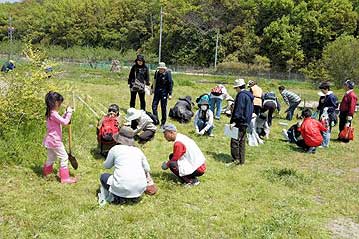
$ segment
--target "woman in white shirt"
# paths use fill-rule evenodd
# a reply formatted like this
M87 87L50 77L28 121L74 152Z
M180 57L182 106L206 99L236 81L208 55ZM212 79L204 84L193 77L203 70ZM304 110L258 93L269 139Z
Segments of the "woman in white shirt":
M119 132L119 133L114 136L114 140L119 144L111 148L104 163L104 167L108 169L115 167L113 175L106 173L101 175L100 179L102 187L113 194L113 204L119 204L126 203L128 198L135 202L136 202L146 190L147 182L146 176L149 175L150 169L147 159L141 150L134 146L134 131L129 127L122 127Z

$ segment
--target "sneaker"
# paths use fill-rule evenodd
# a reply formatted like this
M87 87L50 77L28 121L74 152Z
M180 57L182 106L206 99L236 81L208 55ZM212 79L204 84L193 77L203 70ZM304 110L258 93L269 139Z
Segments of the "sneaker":
M197 178L193 178L191 182L187 183L184 185L186 188L196 186L200 184L200 182Z
M220 120L220 117L216 117L218 116L214 117L216 120Z
M286 129L282 129L282 134L285 139L285 140L290 141L289 136L288 138L287 130Z
M212 133L208 136L210 137L214 137L214 134Z
M226 163L225 166L229 167L240 166L244 164L242 164L237 160L234 161L230 162L231 163Z

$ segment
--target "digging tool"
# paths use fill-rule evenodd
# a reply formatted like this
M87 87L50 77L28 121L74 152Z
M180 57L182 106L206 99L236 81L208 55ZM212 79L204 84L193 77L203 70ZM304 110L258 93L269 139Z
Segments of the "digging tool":
M68 126L69 145L69 149L68 156L70 162L72 166L75 170L78 168L78 163L76 158L72 154L71 145L72 147L72 130L71 121Z

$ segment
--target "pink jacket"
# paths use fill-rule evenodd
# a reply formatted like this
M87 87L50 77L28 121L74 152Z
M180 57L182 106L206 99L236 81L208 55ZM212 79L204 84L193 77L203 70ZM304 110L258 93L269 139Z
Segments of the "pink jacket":
M46 122L47 132L44 139L43 144L46 148L57 148L62 146L63 145L62 140L62 125L68 125L71 119L72 113L65 113L63 117L61 117L57 111L51 111L50 117L48 118L47 118Z

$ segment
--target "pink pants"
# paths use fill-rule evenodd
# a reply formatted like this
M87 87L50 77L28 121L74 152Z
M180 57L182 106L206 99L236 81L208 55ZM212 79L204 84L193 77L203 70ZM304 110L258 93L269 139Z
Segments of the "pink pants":
M53 165L57 159L58 157L60 160L60 167L67 167L68 165L68 155L63 145L57 148L47 148L48 154L48 158L45 164L48 165Z

